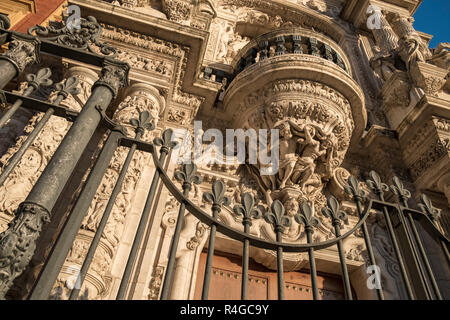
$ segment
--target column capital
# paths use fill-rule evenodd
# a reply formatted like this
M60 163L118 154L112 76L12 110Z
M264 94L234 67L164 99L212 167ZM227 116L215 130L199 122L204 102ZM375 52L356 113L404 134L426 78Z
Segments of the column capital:
M116 60L108 58L105 58L104 63L99 80L95 82L93 88L100 86L105 86L109 88L113 94L114 98L116 97L119 89L125 87L129 85L129 79L128 77L130 68L129 64Z
M17 75L22 72L29 65L40 62L40 40L34 37L22 34L14 33L11 36L11 40L9 44L8 49L3 55L0 55L0 59L6 60L13 64L17 72L16 76Z

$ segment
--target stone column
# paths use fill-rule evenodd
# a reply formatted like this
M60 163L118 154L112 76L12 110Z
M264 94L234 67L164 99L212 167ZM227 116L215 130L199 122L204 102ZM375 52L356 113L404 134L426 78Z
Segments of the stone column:
M21 73L29 65L40 62L40 41L31 36L29 36L18 34L13 34L8 47L8 51L0 56L0 89L4 88L10 81Z
M105 111L120 88L128 84L128 77L129 65L105 58L104 66L99 80L95 83L91 94L83 109L75 121L27 198L18 208L14 219L7 230L0 235L0 267L0 297L3 298L15 278L21 274L31 260L36 247L36 242L40 234L43 224L50 221L52 210L65 185L69 179L83 152L101 120L101 111Z

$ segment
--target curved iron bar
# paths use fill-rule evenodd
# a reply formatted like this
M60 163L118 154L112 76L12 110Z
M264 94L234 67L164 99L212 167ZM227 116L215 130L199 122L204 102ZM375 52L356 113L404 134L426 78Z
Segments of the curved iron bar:
M368 218L374 200L370 199L368 204L364 210L358 223L349 231L339 237L319 243L307 244L297 244L276 242L272 242L244 233L225 225L218 220L213 218L203 210L199 208L192 202L184 197L182 193L167 174L159 161L154 148L149 148L156 168L160 173L160 177L166 187L179 203L184 203L187 210L203 223L209 226L216 224L217 226L217 231L236 240L242 241L248 239L251 245L260 248L277 251L278 247L282 247L284 252L305 252L312 248L315 250L319 250L327 248L337 244L340 241L345 239L356 232Z

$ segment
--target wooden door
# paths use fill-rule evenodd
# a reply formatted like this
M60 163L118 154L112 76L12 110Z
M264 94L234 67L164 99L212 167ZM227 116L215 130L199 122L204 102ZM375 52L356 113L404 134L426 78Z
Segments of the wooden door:
M210 285L209 300L239 300L241 296L241 257L226 254L216 254L213 259L211 281ZM249 267L249 273L248 296L249 300L276 300L278 296L277 293L277 275L276 271L270 270L261 265L250 260ZM286 300L312 300L311 282L309 273L297 272L285 272L285 296ZM319 293L322 300L335 300L344 299L345 297L341 279L336 277L325 275L318 275ZM200 259L196 284L195 295L194 299L201 299L206 260L206 253L202 253Z

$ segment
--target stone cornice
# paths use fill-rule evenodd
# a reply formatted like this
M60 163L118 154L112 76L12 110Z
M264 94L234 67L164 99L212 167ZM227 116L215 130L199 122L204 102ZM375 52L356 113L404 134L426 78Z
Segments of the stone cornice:
M70 0L69 3L80 6L82 16L86 16L90 15L95 16L100 23L114 25L115 27L150 36L185 47L189 48L185 63L185 71L180 85L182 91L202 96L207 97L207 101L214 101L215 93L210 89L194 85L196 77L201 66L202 58L205 52L209 32L192 27L179 24L175 22L155 17L142 13L137 10L114 6L107 2L91 0Z
M367 7L371 4L376 5L388 11L398 12L403 13L406 15L413 15L422 2L422 0L387 0L389 1L381 0L348 0L345 5L341 13L341 17L345 20L353 23L356 27L365 29L365 28L366 14Z

